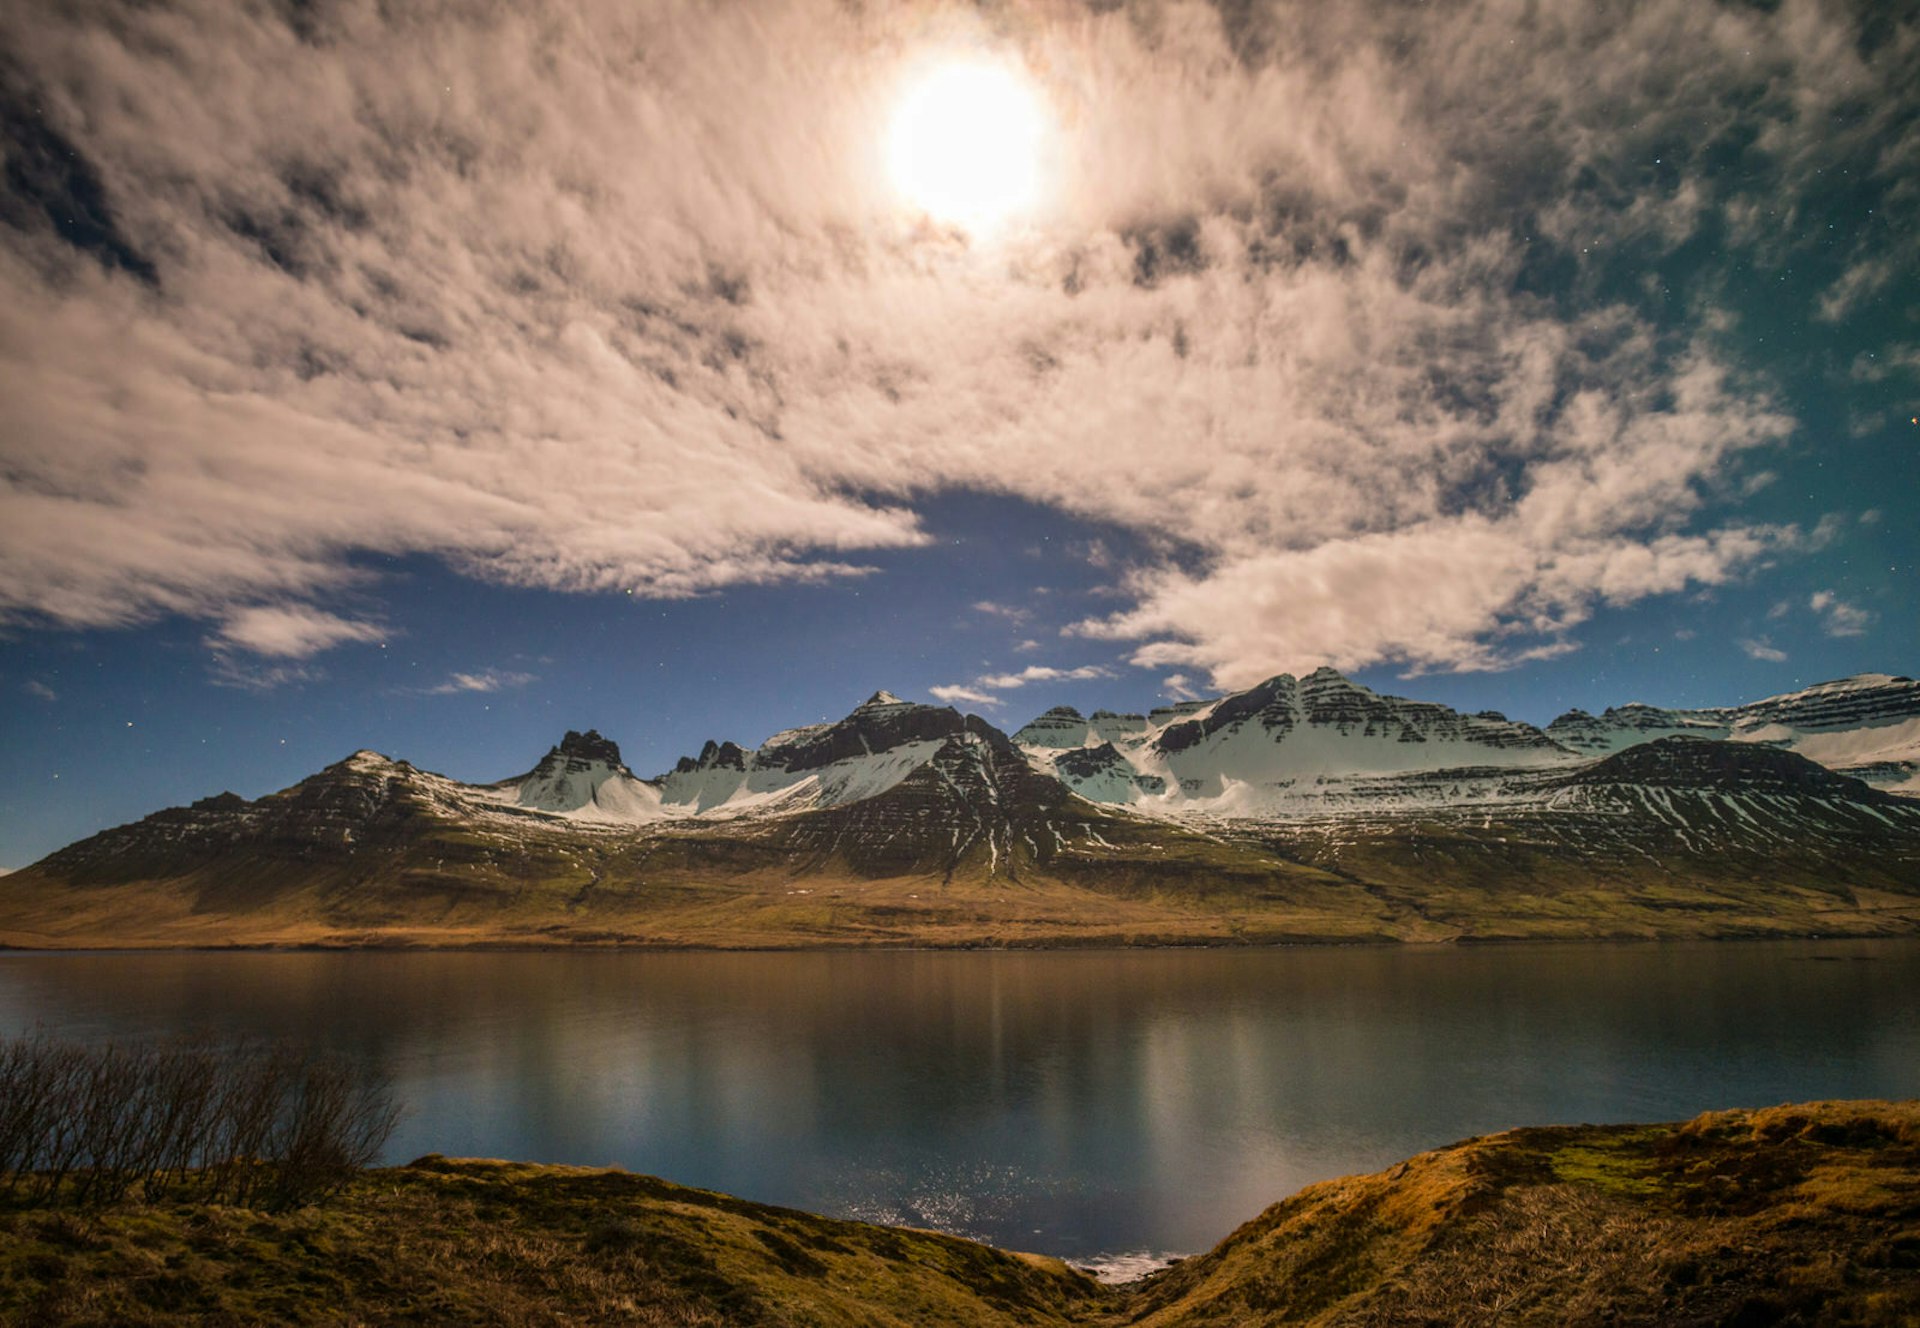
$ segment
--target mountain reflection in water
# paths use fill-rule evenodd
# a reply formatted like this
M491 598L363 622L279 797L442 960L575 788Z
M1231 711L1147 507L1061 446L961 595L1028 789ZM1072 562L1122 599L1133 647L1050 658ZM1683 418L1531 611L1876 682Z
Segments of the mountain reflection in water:
M622 1167L813 1211L946 1229L1008 1246L1083 1259L1202 1250L1265 1206L1311 1181L1376 1167L1457 1138L1523 1124L1675 1119L1710 1108L1826 1098L1920 1096L1920 941L1048 953L340 953L8 954L0 957L0 1032L33 1028L86 1039L194 1034L295 1039L368 1057L387 1067L409 1112L388 1152L396 1162L427 1152Z

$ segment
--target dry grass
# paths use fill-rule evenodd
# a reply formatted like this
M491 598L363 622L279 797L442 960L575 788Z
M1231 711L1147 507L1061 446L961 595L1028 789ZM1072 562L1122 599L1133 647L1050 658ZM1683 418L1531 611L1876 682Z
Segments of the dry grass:
M650 1325L977 1325L1071 1323L1110 1300L1110 1294L1057 1262L1010 1255L952 1238L818 1218L617 1172L427 1158L409 1167L369 1172L332 1203L284 1215L209 1205L132 1206L84 1216L19 1211L0 1214L0 1321L25 1324L446 1323L532 1325L590 1322Z
M1378 1173L1315 1185L1259 1216L1213 1250L1124 1290L1103 1289L1051 1260L1010 1254L935 1234L833 1221L617 1172L436 1159L365 1175L331 1205L281 1215L204 1205L127 1206L96 1214L0 1211L0 1321L27 1324L458 1323L532 1325L588 1322L657 1325L1083 1325L1828 1324L1920 1324L1920 1103L1836 1103L1710 1114L1678 1126L1529 1129L1463 1142Z
M1255 1220L1211 1253L1180 1265L1143 1286L1128 1322L1154 1325L1753 1324L1920 1324L1920 1103L1836 1103L1714 1114L1674 1127L1584 1127L1514 1131L1421 1155L1388 1172L1314 1186Z

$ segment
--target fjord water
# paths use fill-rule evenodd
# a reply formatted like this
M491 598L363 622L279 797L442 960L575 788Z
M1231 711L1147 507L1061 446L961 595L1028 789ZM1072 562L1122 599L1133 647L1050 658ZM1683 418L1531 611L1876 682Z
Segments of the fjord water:
M387 1152L394 1162L433 1152L624 1167L757 1199L839 1215L932 1227L1071 1258L1205 1249L1269 1203L1316 1179L1377 1168L1423 1148L1520 1124L1677 1119L1711 1108L1826 1098L1920 1096L1920 941L1039 953L649 954L573 953L7 954L0 957L0 1032L33 1028L87 1040L205 1035L292 1039L373 1059L388 1070L409 1113Z

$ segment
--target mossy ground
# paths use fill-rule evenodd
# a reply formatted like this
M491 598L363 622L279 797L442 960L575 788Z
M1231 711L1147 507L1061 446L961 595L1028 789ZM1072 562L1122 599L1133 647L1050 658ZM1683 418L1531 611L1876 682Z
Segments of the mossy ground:
M407 1167L367 1173L337 1201L284 1215L199 1205L131 1204L97 1213L0 1210L0 1321L24 1324L392 1323L734 1325L932 1325L1627 1324L1920 1324L1920 1103L1831 1103L1710 1114L1677 1126L1532 1128L1461 1142L1377 1174L1317 1184L1268 1210L1210 1251L1127 1288L1104 1288L1058 1263L929 1233L831 1220L618 1172L428 1158Z
M1248 1223L1209 1254L1187 1261L1136 1289L1130 1322L1146 1325L1409 1324L1920 1324L1920 1103L1827 1103L1711 1114L1677 1126L1531 1128L1468 1141L1411 1159L1390 1171L1312 1186Z
M18 1324L497 1324L626 1323L656 1325L1039 1325L1077 1322L1108 1304L1112 1293L1055 1261L1010 1254L942 1235L824 1219L620 1172L425 1158L412 1166L369 1172L334 1202L281 1215L201 1205L128 1205L91 1215L30 1210L0 1214L0 1318Z

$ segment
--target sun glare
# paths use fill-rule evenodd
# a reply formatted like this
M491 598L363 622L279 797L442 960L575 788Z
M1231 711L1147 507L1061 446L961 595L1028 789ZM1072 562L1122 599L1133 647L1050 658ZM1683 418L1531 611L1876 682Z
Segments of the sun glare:
M934 218L977 233L989 232L1035 204L1040 194L1041 148L1048 120L1034 87L1004 64L984 60L943 64L915 81L901 101L893 121L888 157L893 183L909 204Z

